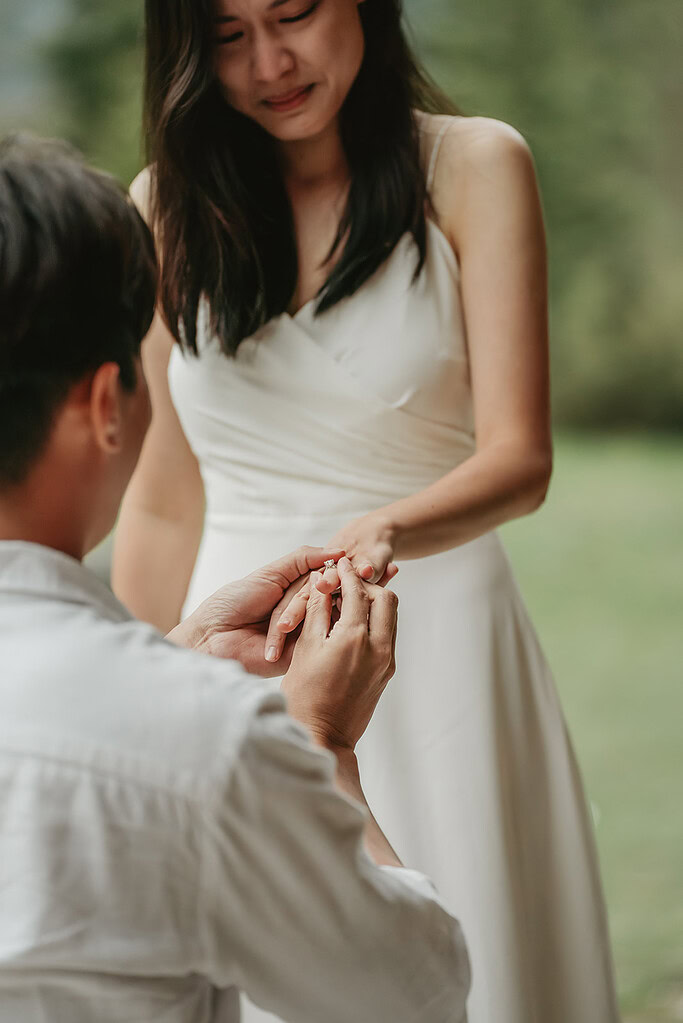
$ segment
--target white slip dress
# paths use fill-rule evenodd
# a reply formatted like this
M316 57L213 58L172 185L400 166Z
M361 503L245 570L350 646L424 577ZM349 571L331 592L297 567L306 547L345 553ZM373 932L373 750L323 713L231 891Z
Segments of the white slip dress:
M463 925L472 963L473 985L468 1005L470 1023L614 1023L618 1020L609 941L591 820L554 684L497 534L492 532L445 553L402 563L394 587L400 598L397 669L357 750L368 803L404 863L428 874ZM185 604L188 612L216 588L305 543L324 545L347 521L425 488L473 454L475 445L467 345L456 256L437 224L427 221L427 264L412 285L417 256L413 238L405 234L383 266L350 298L317 317L311 300L293 315L279 315L241 344L235 359L225 357L200 316L200 357L184 356L176 345L168 367L171 393L187 438L199 461L206 494L205 529ZM245 1001L245 1021L275 1019ZM430 188L441 135L433 148L427 183Z

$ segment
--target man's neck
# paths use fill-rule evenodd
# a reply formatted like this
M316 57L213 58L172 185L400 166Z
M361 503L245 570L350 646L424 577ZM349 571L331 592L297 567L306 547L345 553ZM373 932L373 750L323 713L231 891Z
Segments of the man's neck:
M0 540L16 540L30 542L53 548L81 561L88 548L88 544L81 508L79 511L74 495L63 484L51 486L39 473L35 473L25 482L8 490L0 491Z

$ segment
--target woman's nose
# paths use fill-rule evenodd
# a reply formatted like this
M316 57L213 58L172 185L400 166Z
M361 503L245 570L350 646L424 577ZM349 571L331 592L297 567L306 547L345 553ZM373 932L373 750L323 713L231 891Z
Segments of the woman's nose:
M295 61L291 52L276 39L264 33L254 41L253 60L253 72L256 79L262 82L270 82L278 80L285 74L293 69Z

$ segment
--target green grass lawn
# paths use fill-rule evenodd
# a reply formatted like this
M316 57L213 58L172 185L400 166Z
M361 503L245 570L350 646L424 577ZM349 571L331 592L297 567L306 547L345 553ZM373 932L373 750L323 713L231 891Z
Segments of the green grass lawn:
M683 438L607 437L577 434L561 436L556 444L555 473L547 502L538 513L501 530L543 644L552 665L597 821L597 837L610 916L619 988L625 1019L638 1023L683 1020Z

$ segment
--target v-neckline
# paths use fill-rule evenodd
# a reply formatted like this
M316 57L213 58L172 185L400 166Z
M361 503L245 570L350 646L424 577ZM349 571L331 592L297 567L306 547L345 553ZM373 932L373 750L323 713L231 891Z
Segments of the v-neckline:
M426 217L427 224L433 228L434 232L449 260L451 268L455 275L459 277L460 268L458 259L448 239L443 231L433 218ZM286 311L283 315L294 322L312 306L318 301L320 291L314 296L304 303L293 313ZM387 260L378 267L375 273L393 259L402 241L411 232L405 232L397 242ZM360 291L366 286L374 274L361 285Z
M284 315L285 315L292 320L296 320L308 307L317 302L320 293L318 293L300 306L293 314L286 310Z

